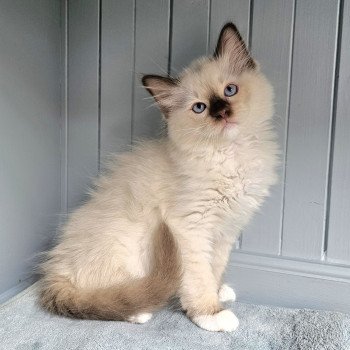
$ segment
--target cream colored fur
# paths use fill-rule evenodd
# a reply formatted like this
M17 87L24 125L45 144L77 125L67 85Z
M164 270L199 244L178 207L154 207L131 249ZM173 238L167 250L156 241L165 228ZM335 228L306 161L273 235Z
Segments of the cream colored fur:
M258 68L242 68L242 61L234 65L235 53L230 50L229 41L218 58L200 58L184 71L175 84L168 84L151 77L146 81L148 89L152 92L167 117L168 136L161 139L142 142L131 151L116 157L107 174L98 179L96 189L87 203L73 213L65 226L59 243L49 254L49 259L44 265L44 278L59 276L67 279L79 290L106 288L123 284L131 280L146 276L151 271L152 241L151 233L162 221L167 224L177 244L181 260L182 274L179 288L175 291L188 315L199 326L209 330L234 330L238 325L238 321L230 311L222 311L219 294L223 273L227 264L232 245L269 193L270 186L276 182L275 168L278 150L271 124L273 109L271 86ZM232 118L236 124L227 127L224 122L213 120L208 108L201 114L195 114L191 109L193 104L199 101L209 105L212 94L228 99L233 112ZM235 83L240 89L235 96L225 98L223 92L228 83ZM150 313L131 316L130 322L143 322L151 317ZM221 299L226 300L235 298L226 288Z

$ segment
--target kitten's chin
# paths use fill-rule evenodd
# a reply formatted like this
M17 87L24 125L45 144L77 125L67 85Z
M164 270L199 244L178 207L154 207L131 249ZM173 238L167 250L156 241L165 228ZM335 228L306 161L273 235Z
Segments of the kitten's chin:
M238 124L237 123L234 119L228 118L224 118L219 121L219 125L223 130L225 129L229 129L236 128Z
M233 121L231 121L223 120L222 123L221 127L222 129L222 133L224 138L229 140L233 140L238 136L239 132L239 126L237 122Z
M237 123L236 122L232 122L224 121L225 124L222 126L226 129L229 129L237 127Z

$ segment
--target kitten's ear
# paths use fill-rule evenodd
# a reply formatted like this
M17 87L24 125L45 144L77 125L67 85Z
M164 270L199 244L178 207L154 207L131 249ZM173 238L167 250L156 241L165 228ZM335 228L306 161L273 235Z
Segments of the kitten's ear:
M142 79L143 85L154 98L158 104L165 117L168 117L168 114L171 109L172 105L172 97L174 89L177 85L177 81L169 77L165 77L156 75L145 75Z
M230 60L234 63L239 63L243 68L250 69L256 69L256 64L252 58L237 28L234 24L229 22L230 23L225 24L220 33L216 48L214 53L214 57L228 56Z

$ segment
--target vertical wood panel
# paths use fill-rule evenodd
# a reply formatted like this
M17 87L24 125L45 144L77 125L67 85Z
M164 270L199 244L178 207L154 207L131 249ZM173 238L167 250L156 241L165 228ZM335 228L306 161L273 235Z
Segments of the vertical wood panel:
M99 52L99 2L95 0L77 0L69 2L68 55L68 89L69 93L68 104L68 207L71 208L77 205L82 199L91 180L98 172L98 128Z
M26 285L20 283L32 276L37 253L46 249L54 234L60 210L60 60L60 2L41 0L1 0L0 6L0 160L0 295L10 289L19 291ZM3 339L3 331L0 331L0 338Z
M345 0L344 4L342 33L341 50L339 68L339 79L337 109L335 131L333 166L331 190L328 245L327 260L331 262L350 264L350 236L349 232L350 226L350 217L349 213L350 203L350 162L349 149L350 113L349 95L350 87L350 0Z
M325 215L327 176L330 129L331 120L333 87L335 64L335 51L339 1L297 1L296 11L293 59L289 126L287 152L287 161L285 191L285 202L283 228L283 238L282 255L300 258L317 259L322 258Z
M102 159L111 152L121 151L127 145L131 143L131 132L133 81L133 60L134 10L134 5L133 1L124 1L104 0L102 3L102 22L101 45L101 92L100 151Z
M168 62L170 10L170 0L162 0L146 1L136 0L135 57L134 108L132 127L132 139L140 137L151 137L158 136L160 131L161 117L157 107L149 107L154 101L141 85L141 75L151 73L165 75L167 74Z
M195 0L186 2L174 1L173 10L172 44L171 73L176 76L182 69L190 64L192 60L204 55L206 55L208 42L209 8L209 0Z
M211 0L210 21L210 30L209 51L214 52L219 33L222 27L226 22L230 21L236 24L242 36L248 44L249 40L250 14L250 10L251 0L238 0L234 1L230 0Z
M271 82L275 91L275 123L279 138L279 143L282 150L283 150L286 138L286 128L288 115L289 87L291 56L291 46L293 26L294 6L294 1L286 0L273 0L269 1L254 1L252 30L251 37L252 38L251 47L253 57L261 64L262 70ZM272 188L271 195L264 204L261 210L254 218L246 230L242 239L241 248L244 250L258 252L268 254L278 254L280 249L281 219L283 203L283 179L284 177L282 165L279 169L279 184ZM281 157L282 163L284 163L284 153Z
M61 78L60 76L61 84L61 131L60 140L61 162L60 166L61 174L61 208L62 220L66 215L68 210L67 185L68 180L67 175L68 147L68 5L68 0L64 0L60 2L60 8L61 42Z
M209 53L214 52L220 31L225 23L229 21L235 23L248 46L249 46L250 34L251 6L252 3L251 0L239 0L235 1L227 0L211 0L210 13L210 22L209 45ZM240 247L243 236L242 234L240 238L236 243L237 250Z

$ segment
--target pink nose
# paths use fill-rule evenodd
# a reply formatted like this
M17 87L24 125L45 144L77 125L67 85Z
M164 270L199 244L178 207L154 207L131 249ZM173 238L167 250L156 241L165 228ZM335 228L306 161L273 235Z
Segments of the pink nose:
M222 119L229 117L230 113L229 109L226 109L226 108L218 112L215 116L215 118L224 118Z

